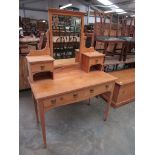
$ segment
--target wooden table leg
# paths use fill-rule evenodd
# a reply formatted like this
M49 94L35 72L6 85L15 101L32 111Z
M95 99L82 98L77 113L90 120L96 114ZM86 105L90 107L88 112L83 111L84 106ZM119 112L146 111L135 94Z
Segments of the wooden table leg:
M42 132L42 134L44 146L46 149L47 144L46 146L46 136L45 123L45 114L44 107L42 103L39 103L39 109L40 117Z
M125 50L124 47L125 47L124 43L122 43L122 47L121 52L119 59L119 61L122 61L123 56L125 51L123 50Z
M116 48L118 43L114 43L114 47L112 51L112 55L113 57L116 53Z
M127 41L125 44L124 50L123 61L126 61L128 50L129 52L129 43Z
M39 120L38 113L37 103L34 97L33 93L32 92L32 97L34 104L35 111L36 115L36 119L38 125L39 124Z
M114 93L111 92L106 93L108 94L107 100L106 103L106 108L104 112L104 121L106 121L108 116L111 103L112 98L112 94Z
M87 105L90 105L90 97L88 103Z
M102 52L106 55L107 55L107 51L108 45L110 43L104 42L104 52Z

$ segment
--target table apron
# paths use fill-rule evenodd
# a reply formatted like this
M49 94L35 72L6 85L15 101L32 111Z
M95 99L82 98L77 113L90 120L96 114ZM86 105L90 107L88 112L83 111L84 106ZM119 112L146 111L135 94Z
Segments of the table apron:
M88 99L95 96L100 95L106 92L112 92L113 90L114 82L112 82L108 83L110 82L103 84L89 87L87 88L83 88L79 90L71 92L72 93L69 93L58 95L54 97L50 97L43 99L40 100L40 104L43 104L44 106L44 110L47 111L56 107L57 107L69 104L78 102L84 100Z

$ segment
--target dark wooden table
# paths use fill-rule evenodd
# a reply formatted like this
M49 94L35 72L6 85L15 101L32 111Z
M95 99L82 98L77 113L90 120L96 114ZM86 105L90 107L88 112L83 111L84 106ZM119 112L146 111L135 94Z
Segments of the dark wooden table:
M122 47L119 60L120 62L123 58L123 61L126 61L127 54L130 52L130 45L135 43L135 38L131 37L124 36L116 37L101 36L97 36L96 39L96 41L101 42L105 43L104 44L104 53L107 54L107 49L109 44L112 43L119 44L117 43L122 43Z
M123 54L122 58L123 56L123 61L126 61L127 56L130 52L130 54L135 54L129 50L131 50L130 47L132 44L134 47L135 43L135 38L133 37L123 36L119 36L121 37L117 37L124 40L125 42L124 43L124 47L125 47L122 54Z
M98 42L103 42L104 44L104 52L103 53L107 55L107 51L108 53L107 49L109 44L112 43L116 44L121 43L123 44L121 45L124 45L125 40L117 37L102 36L97 36L95 40ZM119 61L123 60L122 59L124 48L124 46L122 46L121 52L120 55Z

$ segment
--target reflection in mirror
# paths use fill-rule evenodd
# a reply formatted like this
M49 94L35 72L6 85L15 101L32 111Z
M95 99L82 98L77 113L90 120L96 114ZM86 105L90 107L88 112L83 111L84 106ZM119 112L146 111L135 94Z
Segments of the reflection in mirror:
M61 59L74 58L75 56L75 49L79 49L80 47L80 42L81 24L81 18L79 17L71 16L55 15L53 16L52 17L52 24L53 42L53 57L56 59Z

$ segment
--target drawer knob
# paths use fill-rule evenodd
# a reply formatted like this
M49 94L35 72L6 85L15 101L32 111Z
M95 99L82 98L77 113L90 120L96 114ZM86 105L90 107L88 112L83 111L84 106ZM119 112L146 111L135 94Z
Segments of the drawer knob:
M94 93L94 89L90 89L90 93Z
M45 68L45 66L40 66L41 70L44 70Z
M98 63L98 59L96 59L96 63Z
M51 100L51 104L53 104L53 106L56 102L56 99L52 99L54 100Z
M78 94L73 94L73 97L76 98L78 97Z
M105 85L106 88L109 88L109 85Z

